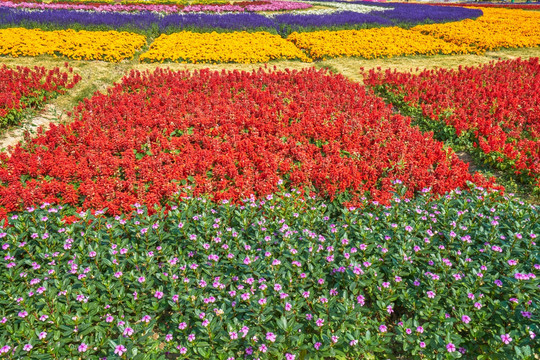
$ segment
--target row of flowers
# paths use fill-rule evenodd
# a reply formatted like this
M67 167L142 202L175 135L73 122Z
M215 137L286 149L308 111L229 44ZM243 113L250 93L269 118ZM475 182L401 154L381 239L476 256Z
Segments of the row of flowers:
M59 4L63 4L67 3L72 4L86 4L93 5L102 4L106 5L119 4L129 5L133 4L138 5L183 5L204 4L208 4L212 5L217 4L227 4L231 2L231 0L50 0L52 1L47 0L47 2ZM0 0L0 4L3 2L26 3L43 3L43 0Z
M52 28L56 29L75 28L121 30L144 32L170 33L182 29L206 29L251 30L264 28L285 36L294 31L301 31L317 29L333 29L373 27L407 24L407 25L460 20L469 18L476 18L482 14L482 10L410 4L406 6L396 4L394 7L369 6L357 4L349 4L345 6L337 6L313 13L289 13L283 14L269 13L263 14L244 12L239 14L229 12L217 14L207 14L203 13L191 14L180 13L168 14L149 12L128 13L85 11L75 11L63 9L53 9L38 11L32 11L16 8L0 7L0 25L4 27L38 27L46 30Z
M293 33L287 37L314 59L320 59L343 56L359 56L367 58L406 55L421 54L482 53L489 50L505 47L532 47L540 45L540 13L530 11L498 9L484 9L484 15L475 20L466 20L441 24L419 25L409 30L397 28L389 28L358 30L319 31L300 33Z
M185 31L168 35L162 35L153 42L149 50L140 56L140 61L157 62L165 61L201 63L253 63L266 62L278 59L298 59L305 62L312 61L304 53L293 44L280 36L266 32L201 33L194 33Z
M298 33L294 31L287 39L292 42L299 48L304 50L312 59L323 60L329 58L348 56L356 56L370 59L373 58L412 55L454 54L462 52L462 49L458 46L437 38L397 27L390 27L359 30L322 31Z
M484 15L476 20L466 20L455 23L420 25L412 29L412 31L417 31L423 34L434 36L457 45L461 47L465 47L469 53L482 53L486 51L501 48L524 47L534 47L540 45L540 12L536 11L516 10L485 8L483 10Z
M12 359L68 358L165 359L165 354L182 359L250 360L259 359L405 358L410 359L500 358L532 360L539 351L538 332L540 269L537 239L540 233L540 214L536 207L476 188L472 193L457 191L438 199L426 194L412 200L396 197L387 207L364 201L361 208L333 211L331 205L293 190L257 200L249 199L239 205L215 204L205 198L187 198L171 204L170 213L148 216L139 204L128 216L106 217L102 211L76 213L65 206L45 204L10 216L9 225L0 229L0 356Z
M432 187L434 192L441 193L462 186L473 179L479 184L485 183L481 177L472 178L466 165L440 143L410 126L410 119L393 113L392 108L361 86L344 78L311 68L298 72L214 72L207 70L194 73L158 69L152 73L133 72L105 95L98 94L76 107L71 124L54 126L25 145L14 148L11 155L0 154L0 207L5 211L11 211L43 201L62 201L87 208L107 208L114 214L138 201L151 207L161 204L177 192L180 180L188 180L195 185L194 192L211 194L217 199L239 199L253 194L266 195L274 192L279 178L294 186L315 188L319 195L355 203L364 197L387 202L395 188L393 180L399 177L409 189L409 196L425 187Z
M524 61L519 59L493 63L480 67L472 67L462 68L457 71L441 69L434 71L425 71L417 75L387 71L372 71L367 75L365 82L383 92L397 105L404 107L414 107L420 115L429 121L430 130L437 129L438 135L442 140L450 140L460 138L469 144L471 152L475 150L477 156L485 162L517 176L526 183L531 183L540 191L540 65L538 57ZM453 130L449 131L444 127L438 126L441 122Z
M55 56L59 55L78 60L102 60L116 62L133 57L137 50L141 49L146 43L146 37L138 34L112 31L102 32L65 30L57 31L43 31L38 29L10 28L8 29L0 29L0 55L21 56L34 56L47 54Z
M186 12L241 12L246 11L250 12L263 11L277 11L306 9L312 7L310 3L288 1L270 0L264 1L250 1L238 2L231 4L226 3L218 4L174 5L152 4L103 4L97 3L81 4L64 2L60 3L15 2L9 1L0 2L0 7L11 8L18 8L30 10L56 10L60 9L69 10L87 11L108 12L161 12L165 13Z
M9 68L4 65L0 68L0 128L18 123L21 119L24 110L30 108L36 108L40 106L48 99L58 94L64 93L66 89L72 88L81 78L78 74L71 75L72 69L67 67L65 71L57 67L48 71L42 67L34 67L33 69L25 67Z

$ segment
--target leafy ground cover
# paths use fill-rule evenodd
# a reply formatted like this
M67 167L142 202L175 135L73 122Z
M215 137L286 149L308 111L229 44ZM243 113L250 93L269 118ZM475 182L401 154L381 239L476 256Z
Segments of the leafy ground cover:
M127 217L105 217L101 211L78 214L66 207L46 205L13 215L0 233L2 259L0 263L0 353L9 358L90 358L164 359L166 353L185 359L372 359L376 358L439 359L469 358L482 359L531 359L540 349L537 343L539 270L537 237L540 230L539 209L516 200L473 188L472 193L456 191L438 199L426 192L412 200L396 197L388 207L365 201L360 209L335 207L294 191L257 200L248 198L242 205L216 204L203 198L185 198L173 206L167 217L160 213L148 216L144 207L139 207Z
M523 183L532 185L537 193L540 190L540 66L538 58L532 58L526 61L520 59L490 63L480 67L465 67L455 71L443 69L422 72L417 75L387 71L370 71L366 78L365 82L383 94L394 104L407 113L420 116L419 122L425 130L433 130L439 140L448 141L463 146L483 162L514 175Z
M0 67L0 128L16 124L20 121L23 111L30 108L34 109L40 107L44 102L58 94L64 93L68 89L72 88L80 79L79 74L71 75L72 69L68 68L64 71L57 67L52 70L47 70L43 67L34 67L34 69L26 67L9 68L4 65Z
M195 194L212 194L215 199L240 199L251 195L264 196L275 192L278 177L292 186L315 188L319 195L356 203L364 196L383 202L388 200L394 190L393 180L400 178L409 189L408 197L427 186L439 194L461 186L472 179L481 185L485 180L470 175L465 164L449 149L411 126L409 118L393 113L392 108L361 86L342 77L313 69L298 71L214 72L206 70L193 73L158 69L152 73L132 72L106 94L97 94L75 109L72 123L52 127L49 131L14 149L10 155L0 153L0 207L9 212L41 202L63 202L88 208L108 208L113 214L128 209L137 201L150 207L161 204L178 191L179 181L188 179L195 187Z

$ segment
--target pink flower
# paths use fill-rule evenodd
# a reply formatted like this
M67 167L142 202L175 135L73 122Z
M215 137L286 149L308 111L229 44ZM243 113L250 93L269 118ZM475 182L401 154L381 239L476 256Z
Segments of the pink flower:
M188 325L184 322L181 322L178 327L180 330L184 330L187 326Z
M237 339L238 337L238 336L237 332L229 332L230 339L233 340Z
M385 333L387 330L387 328L384 324L379 326L379 330L381 333Z
M81 343L78 348L78 351L82 353L87 351L88 347L87 344L83 343Z
M30 344L26 344L25 346L24 344L23 350L28 352L29 351L34 347Z
M430 291L429 291L425 294L427 294L428 298L434 298L436 294L434 293L436 292Z
M270 332L269 332L267 333L266 334L266 339L271 342L275 342L276 340L276 335L274 333Z
M124 329L123 334L125 336L131 336L134 332L134 330L132 328L128 327Z
M127 351L127 347L126 349L123 345L119 345L117 346L116 347L114 353L120 356L121 356Z
M448 343L446 346L448 352L452 352L456 351L456 348L454 344L452 343Z
M195 334L191 333L193 334L188 335L188 341L190 342L194 341L196 337L195 338Z
M512 341L512 337L511 339L510 334L504 334L502 335L501 336L501 340L504 342L502 343L508 344Z
M467 324L471 321L471 318L469 316L465 315L463 315L462 318L461 318L464 323Z
M161 299L163 297L164 293L160 291L156 291L154 296L158 299Z
M316 350L320 350L318 349L320 348L322 344L320 342L316 342L314 345L314 347Z
M47 334L47 332L41 332L38 336L39 339L41 340L45 338L46 338Z
M316 321L316 325L319 327L322 327L324 324L324 319L320 319L320 318Z

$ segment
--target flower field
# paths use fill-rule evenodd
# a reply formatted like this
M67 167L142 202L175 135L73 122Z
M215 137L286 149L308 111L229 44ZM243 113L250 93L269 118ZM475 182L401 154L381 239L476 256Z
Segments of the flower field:
M477 53L481 53L485 51L503 47L532 47L540 45L540 12L520 10L496 9L488 8L483 10L484 15L478 19L473 21L464 20L458 23L437 24L429 25L420 25L411 30L421 32L422 34L431 35L460 46L464 46L468 47L468 52Z
M29 209L9 219L11 225L1 232L2 252L0 279L4 285L0 303L0 352L9 358L37 358L41 355L60 358L164 359L167 352L183 359L264 359L385 358L401 354L411 359L442 359L481 356L530 359L538 347L538 250L539 214L536 208L496 194L488 195L476 190L472 194L456 192L438 200L425 195L408 202L393 201L389 206L366 204L362 210L346 210L336 216L325 203L286 192L259 201L247 199L243 206L217 205L203 199L184 200L165 217L159 214L148 216L141 206L128 217L106 217L100 212L75 214L76 223L66 224L61 218L74 213L67 208L52 205Z
M107 32L75 31L71 30L57 31L44 31L37 29L12 28L8 29L0 29L0 55L21 56L35 56L43 54L47 54L55 56L59 55L78 60L102 60L114 62L133 57L136 51L146 44L145 37L137 34L111 31Z
M266 62L277 59L297 59L308 62L312 61L305 54L292 44L279 36L265 32L203 33L195 33L185 31L168 35L162 35L154 41L149 50L140 56L140 61L159 62L166 60L178 62L191 62L195 63L220 62L254 63L261 62Z
M58 68L51 70L47 70L42 67L37 67L33 69L20 67L15 69L8 68L5 65L0 68L0 128L16 124L20 121L23 111L29 108L38 108L48 99L73 87L80 79L79 75L70 76L71 68L68 72L62 71Z
M539 11L504 8L325 0L316 1L56 0L0 0L0 347L0 359L269 360L451 360L537 360L540 349L540 253L537 242L540 231L540 52ZM396 71L401 61L417 71ZM482 66L450 66L462 61ZM31 129L46 121L48 128Z
M305 49L308 55L314 59L321 59L346 56L356 56L369 59L381 57L387 57L407 55L417 55L452 54L464 52L461 47L445 41L408 30L395 27L359 30L326 31L299 33L293 33L287 38L301 49Z
M465 68L458 71L441 70L435 71L426 71L416 75L408 73L384 72L371 72L365 82L377 88L391 98L397 106L417 108L428 122L431 129L437 129L440 138L459 137L485 162L516 175L525 183L531 183L536 187L536 191L540 191L540 65L537 57L528 61L518 60L494 63L478 68ZM441 122L449 127L439 126Z
M398 178L409 188L408 196L426 187L432 187L435 193L443 193L473 180L465 164L430 137L409 126L410 119L392 113L392 109L362 87L343 78L312 70L290 73L282 72L224 73L204 71L193 74L158 70L154 73L133 72L108 94L96 96L75 110L73 122L68 126L61 125L36 138L26 147L16 147L10 157L0 153L0 204L7 212L44 202L63 202L88 208L108 208L113 215L139 202L151 208L173 197L179 188L174 179L194 179L195 194L210 193L217 199L238 200L253 194L266 195L274 193L279 177L295 187L316 189L317 194L356 204L363 195L382 202L388 201L395 189L392 181ZM479 185L483 183L482 178L475 178Z

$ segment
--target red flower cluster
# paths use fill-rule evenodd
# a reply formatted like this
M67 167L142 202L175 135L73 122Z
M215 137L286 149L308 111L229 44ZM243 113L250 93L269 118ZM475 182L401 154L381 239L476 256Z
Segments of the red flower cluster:
M417 75L406 73L371 71L365 80L367 85L384 87L394 95L404 95L403 101L410 106L421 108L424 116L434 121L442 120L455 129L458 136L468 134L472 139L473 145L481 150L482 158L502 169L510 169L527 181L533 181L540 188L540 66L538 57L525 61L520 59L496 62L480 67L465 67L456 71L442 69L422 72Z
M59 93L63 93L66 89L71 88L80 80L80 76L76 74L70 78L71 68L67 68L68 72L61 71L58 67L48 71L43 67L35 67L32 69L25 67L9 68L5 65L0 67L0 127L4 127L8 125L12 125L20 120L20 114L22 110L28 107L35 107L41 105L49 97Z
M62 201L87 208L108 208L113 214L128 209L136 202L160 206L180 189L179 180L192 179L195 194L211 194L216 199L242 199L252 195L273 194L281 178L289 186L315 189L320 195L332 198L346 192L351 204L364 196L384 202L389 199L394 188L393 180L400 178L412 197L413 192L430 186L438 194L464 185L472 179L465 164L431 137L410 126L410 119L394 113L381 99L340 75L333 75L313 69L298 71L213 72L208 70L192 73L159 69L152 73L133 71L106 94L98 94L83 103L74 111L72 124L55 126L26 145L15 148L11 156L0 154L0 206L9 212L34 203Z

